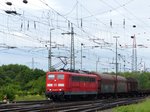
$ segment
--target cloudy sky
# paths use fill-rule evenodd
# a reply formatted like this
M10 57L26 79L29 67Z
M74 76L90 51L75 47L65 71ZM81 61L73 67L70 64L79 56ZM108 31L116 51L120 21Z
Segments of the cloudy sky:
M150 59L149 55L150 51L150 14L149 16L150 8L150 2L147 0L96 0L28 0L27 4L23 3L23 0L0 0L0 54L1 56L0 61L0 65L7 64L24 64L30 67L38 68L46 70L48 69L48 53L49 45L50 29L55 29L51 31L52 43L52 65L58 69L63 67L64 65L61 60L68 64L64 67L69 69L70 57L70 45L71 41L70 39L71 35L62 35L62 33L66 33L71 31L71 22L73 25L74 30L75 48L75 55L76 69L81 69L81 43L83 43L83 62L82 69L87 70L96 70L96 62L98 71L103 72L110 71L114 71L115 65L115 36L119 36L117 43L118 43L118 55L119 71L131 71L132 60L132 56L133 40L131 36L135 35L136 39L137 51L137 66L138 70L143 70L145 65L146 69L150 68Z

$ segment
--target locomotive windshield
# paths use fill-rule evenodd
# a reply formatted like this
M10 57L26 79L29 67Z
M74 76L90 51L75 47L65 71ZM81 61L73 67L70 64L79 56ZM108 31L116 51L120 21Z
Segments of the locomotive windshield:
M53 74L49 74L48 77L49 80L53 80L55 77L55 75Z
M64 74L49 74L48 77L49 80L54 80L55 78L59 80L64 80Z
M62 74L58 74L57 77L57 79L62 80L64 79L64 75Z

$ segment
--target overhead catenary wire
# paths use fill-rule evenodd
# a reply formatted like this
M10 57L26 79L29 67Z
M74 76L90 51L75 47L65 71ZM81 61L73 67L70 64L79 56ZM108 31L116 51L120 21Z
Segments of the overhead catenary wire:
M30 26L28 31L26 30L25 30L21 33L29 35L29 38L32 38L37 35L31 34L32 32L32 30L30 30L31 26L30 24L36 22L36 32L41 32L43 31L50 26L51 27L56 27L57 30L58 28L60 32L64 32L68 31L67 27L68 28L67 24L66 26L60 25L62 26L59 26L59 22L61 25L61 22L65 24L66 23L69 21L74 23L76 28L79 30L80 30L78 23L69 19L68 20L68 16L67 16L67 20L65 19L63 17L61 16L56 13L55 18L50 18L51 23L49 24L53 23L53 25L51 26L47 23L47 19L45 15L45 17L43 17L43 19L37 16L37 17L31 14L30 14L24 15L24 18L22 14L19 18L18 16L19 19L23 19L25 22L29 21L29 26ZM90 44L96 44L91 42L90 43L89 39L92 39L97 37L97 35L89 34L92 33L85 30L87 29L83 29L86 27L90 29L90 28L88 25L87 27L84 20L82 20L83 24L83 27L81 31L82 31L86 34L82 35L77 32L76 36L78 36L77 40L80 41L77 43L80 43L85 40L88 41L89 41ZM38 23L41 24L47 25L45 26L47 27L43 26L41 27L43 28L38 29ZM77 22L79 22L80 18L81 17L75 17L75 20L77 20ZM86 6L85 9L83 7L81 8L88 12L86 9ZM35 41L37 37L32 40L30 40L28 41L33 41L35 39ZM77 10L80 10L78 9L77 8L77 7L75 7L74 10L76 9ZM96 27L94 27L98 30L102 30L100 29L99 29ZM93 12L89 12L89 16L90 14L90 13L92 14ZM10 26L8 27L12 29L14 27L10 27ZM27 23L26 22L26 27L27 27ZM60 21L59 18L60 20L60 18L61 17L62 17ZM93 19L97 21L95 18ZM107 29L107 25L109 27L107 24L106 27ZM40 41L42 39L41 37ZM37 43L39 43L38 40ZM53 11L54 12L55 14L55 11ZM64 19L62 20L62 18L63 18ZM115 24L114 22L113 25ZM17 26L16 29L17 31ZM11 29L10 32L11 34ZM20 37L23 38L25 37ZM28 13L27 11L26 13ZM77 15L79 15L78 13ZM81 18L83 18L82 16ZM101 24L100 22L99 24ZM7 33L6 31L5 33ZM31 15L31 18L30 16ZM11 19L11 16L10 17ZM108 31L109 33L109 30ZM83 37L85 38L82 38Z

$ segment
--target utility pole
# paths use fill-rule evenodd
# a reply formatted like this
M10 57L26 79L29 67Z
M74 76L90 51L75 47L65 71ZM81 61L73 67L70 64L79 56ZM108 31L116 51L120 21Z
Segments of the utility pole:
M146 66L145 68L145 62L143 60L143 70L145 73L146 69L145 70Z
M136 72L137 70L137 48L136 50L137 46L136 43L136 39L135 35L130 37L133 39L133 44L132 48L133 46L132 51L132 72Z
M123 61L124 63L124 73L126 70L125 71L126 63L125 58L126 60L125 56L123 56L124 57Z
M116 55L115 53L116 57L115 55L116 59L116 64L115 62L116 68L116 76L117 78L118 68L118 56L117 45L117 41L119 37L120 36L114 36L115 39L116 37Z
M133 39L132 52L132 72L137 72L137 51L136 47L137 49L136 41L136 37L134 33L134 36L131 36L132 40ZM133 25L133 28L136 28L136 25Z
M81 45L81 71L82 69L82 60L83 56L82 52L82 48L84 44L82 42Z
M98 68L99 58L98 56L98 60L96 62L96 72L98 72Z
M48 51L48 70L51 71L52 69L52 46L51 35L51 31L55 29L53 28L51 28L50 31L50 47Z
M34 70L34 58L32 56L32 70Z
M118 64L117 60L118 62L118 58L117 45L117 38L118 40L119 36L114 36L115 39L116 37L116 64L115 62L116 68L116 75L115 79L116 77L115 89L116 99L117 97L117 81L118 69Z
M71 69L75 70L75 60L74 47L74 33L73 24L71 24L71 66L70 64L71 68L70 66L71 70L73 70Z
M63 33L62 34L62 35L66 34L71 35L71 49L70 62L70 70L75 70L75 59L74 46L74 36L75 32L74 34L73 24L71 22L71 32Z

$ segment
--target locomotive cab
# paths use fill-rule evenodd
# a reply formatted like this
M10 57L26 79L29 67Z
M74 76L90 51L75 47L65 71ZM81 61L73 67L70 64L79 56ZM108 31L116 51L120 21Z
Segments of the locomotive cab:
M56 73L52 72L48 72L46 76L46 96L49 98L53 99L57 99L58 98L59 100L59 97L64 95L65 80L65 75L63 73L59 73L59 74L55 72Z

